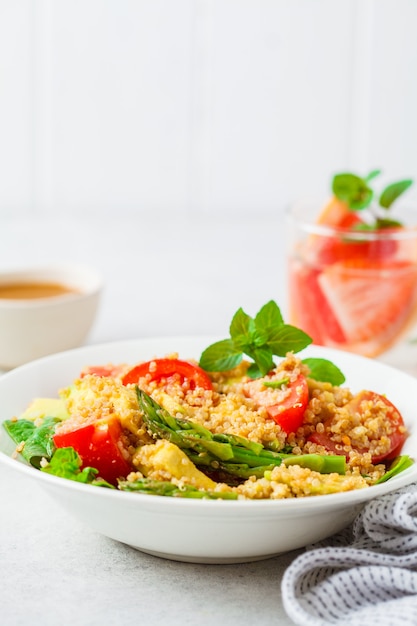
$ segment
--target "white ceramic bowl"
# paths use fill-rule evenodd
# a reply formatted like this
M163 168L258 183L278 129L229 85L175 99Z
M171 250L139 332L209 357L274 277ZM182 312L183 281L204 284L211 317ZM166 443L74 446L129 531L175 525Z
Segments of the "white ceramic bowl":
M148 553L176 560L206 563L244 562L267 558L320 540L340 530L350 523L365 502L417 480L417 464L390 481L367 489L338 494L277 501L268 500L248 501L219 501L191 500L113 491L58 478L39 471L12 457L14 446L0 424L0 463L15 469L36 482L70 513L98 532ZM55 397L58 389L69 384L86 364L133 363L178 350L181 358L199 358L201 352L214 338L163 338L120 342L82 348L44 358L16 369L0 377L0 414L4 420L20 414L34 397ZM350 354L312 346L302 354L332 359L347 376L347 383L354 392L366 388L386 394L399 408L411 433L403 452L415 456L417 449L417 419L415 415L415 399L417 395L417 379L380 363Z
M32 298L0 298L0 369L10 369L43 356L77 347L83 343L89 332L95 319L102 287L101 277L94 269L74 264L59 265L0 272L0 289L11 284L36 283L57 283L75 291L61 295Z

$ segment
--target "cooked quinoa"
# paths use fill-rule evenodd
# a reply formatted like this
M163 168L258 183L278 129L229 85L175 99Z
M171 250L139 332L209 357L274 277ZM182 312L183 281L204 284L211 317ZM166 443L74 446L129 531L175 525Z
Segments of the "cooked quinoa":
M332 493L368 487L385 473L385 464L373 462L388 451L391 442L390 437L397 428L405 434L405 427L397 424L395 415L385 403L372 400L367 395L355 394L346 387L336 387L309 378L309 369L290 352L269 376L269 381L277 382L277 387L265 387L262 380L252 380L247 375L248 363L243 362L235 369L227 372L210 374L213 389L206 389L190 384L189 380L176 374L154 381L150 374L138 379L137 385L173 416L199 424L213 433L223 433L242 437L272 450L289 452L295 456L303 454L332 454L322 445L310 439L324 435L331 438L337 452L346 456L347 466L346 475L320 473L295 465L280 465L259 478L252 476L236 485L217 480L202 468L196 468L181 450L172 444L158 440L148 430L143 420L136 392L136 384L122 384L122 376L128 367L115 367L113 377L102 377L87 373L70 387L60 392L69 416L59 428L71 430L75 424L88 423L111 416L117 416L123 429L125 445L135 469L127 478L131 481L141 477L170 481L177 485L189 484L202 489L235 491L240 499L281 499ZM290 385L299 379L300 374L308 378L308 400L302 424L296 432L288 433L268 414L267 407L286 398L291 392ZM167 358L179 358L175 353Z

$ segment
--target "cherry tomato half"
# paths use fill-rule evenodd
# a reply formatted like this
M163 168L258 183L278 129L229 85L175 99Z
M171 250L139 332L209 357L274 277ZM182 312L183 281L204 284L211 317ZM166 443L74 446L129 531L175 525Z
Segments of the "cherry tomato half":
M122 379L123 384L134 384L138 382L140 378L147 376L150 381L158 380L162 378L167 378L177 373L182 380L188 380L191 388L200 387L207 390L213 389L211 380L207 373L200 367L191 363L177 359L162 358L139 364L129 371Z
M257 402L259 406L265 406L268 416L276 422L286 433L295 432L300 427L303 422L304 415L309 399L309 393L307 381L304 375L300 374L295 380L287 385L282 391L282 398L273 404L269 404L270 398L268 394L261 392L256 392L252 393L250 385L247 386L247 395L253 398Z
M387 436L390 442L389 448L384 454L372 454L372 463L375 464L394 458L399 454L407 436L403 418L398 410L386 397L375 392L365 390L356 395L345 407L353 414L357 413L361 414L371 402L373 406L383 403L386 415L386 430L380 436ZM324 447L333 454L339 454L346 455L345 451L340 449L340 443L332 437L331 426L331 419L324 424L326 432L320 433L315 432L310 435L309 440ZM370 448L357 444L351 442L352 448L361 453L369 452Z
M82 459L82 467L92 467L98 469L98 476L115 485L118 478L125 477L132 471L132 467L123 454L122 437L122 429L120 423L115 416L107 420L100 420L74 430L55 434L53 440L57 448L73 447Z

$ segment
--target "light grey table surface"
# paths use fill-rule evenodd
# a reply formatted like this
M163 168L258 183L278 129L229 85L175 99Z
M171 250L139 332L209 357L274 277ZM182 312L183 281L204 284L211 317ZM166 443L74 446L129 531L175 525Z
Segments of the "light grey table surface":
M283 573L296 553L246 564L208 565L183 563L162 559L145 554L93 532L68 515L35 483L15 472L2 468L0 482L0 500L2 504L0 520L0 623L4 626L54 626L58 625L91 626L140 624L153 625L245 626L278 624L285 625L294 624L285 614L280 597L280 584Z

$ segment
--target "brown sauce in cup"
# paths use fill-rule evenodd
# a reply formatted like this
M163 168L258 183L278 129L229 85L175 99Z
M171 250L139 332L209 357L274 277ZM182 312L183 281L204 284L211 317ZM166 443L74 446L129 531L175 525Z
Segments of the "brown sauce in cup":
M78 291L66 285L60 283L37 281L27 282L17 282L4 284L0 284L0 299L33 299L50 297L63 295L65 294L78 293Z

